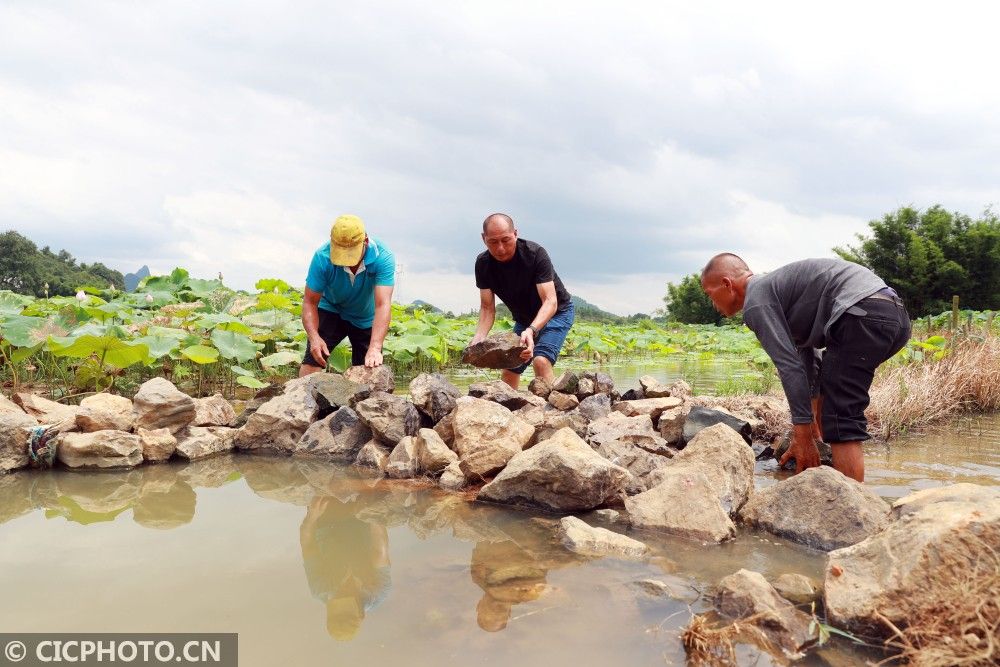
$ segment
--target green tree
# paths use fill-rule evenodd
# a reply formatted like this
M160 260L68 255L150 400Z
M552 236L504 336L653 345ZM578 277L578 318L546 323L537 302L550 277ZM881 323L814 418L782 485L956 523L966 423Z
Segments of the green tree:
M13 229L0 235L0 288L41 297L45 296L45 285L48 284L48 296L67 296L75 294L80 287L87 285L102 289L112 286L124 290L124 276L118 271L111 269L100 263L78 265L72 255L64 250L54 254L47 246L39 250L34 243Z
M963 306L975 309L997 309L1000 305L1000 221L988 210L979 221L958 213L950 213L938 205L923 211L907 206L868 223L871 233L858 235L859 245L833 249L842 258L867 266L901 294L913 316L943 311L949 307L952 295L961 295Z
M714 307L711 301L702 289L701 284L700 273L687 275L676 286L672 283L667 283L667 294L663 297L664 305L668 320L684 323L699 324L721 324L724 318Z
M37 258L38 250L33 242L14 231L10 230L0 235L0 288L24 294L35 294L44 282L40 279Z

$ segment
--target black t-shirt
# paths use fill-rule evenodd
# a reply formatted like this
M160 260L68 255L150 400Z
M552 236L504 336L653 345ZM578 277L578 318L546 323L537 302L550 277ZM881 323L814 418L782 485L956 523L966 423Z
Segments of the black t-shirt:
M518 238L514 256L506 262L497 261L487 250L477 257L475 266L476 284L479 289L490 289L510 309L516 321L524 326L529 325L538 313L542 302L537 289L538 284L554 282L558 304L557 312L569 306L571 298L553 267L547 251L539 244Z

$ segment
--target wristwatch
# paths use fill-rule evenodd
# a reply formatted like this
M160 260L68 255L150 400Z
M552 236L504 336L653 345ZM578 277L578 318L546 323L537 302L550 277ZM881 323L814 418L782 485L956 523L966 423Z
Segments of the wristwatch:
M529 329L533 332L533 336L536 338L539 332L538 329L533 326L534 325L530 325L526 328Z

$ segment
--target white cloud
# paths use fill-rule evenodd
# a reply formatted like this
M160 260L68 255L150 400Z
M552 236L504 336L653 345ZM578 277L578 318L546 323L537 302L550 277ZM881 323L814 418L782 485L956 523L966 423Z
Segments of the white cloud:
M338 213L357 212L404 264L401 295L464 311L476 303L470 268L481 247L476 226L488 212L512 212L525 237L544 243L569 289L609 311L650 310L658 306L665 281L698 270L712 251L731 248L762 268L830 252L831 246L850 242L866 221L901 205L941 205L973 214L1000 198L1000 88L988 84L994 78L993 31L999 10L992 6L844 2L834 11L811 3L434 3L281 3L274 1L59 5L12 1L0 4L0 221L37 241L131 272L144 263L164 271L176 265L244 287L269 274L300 283L309 257Z

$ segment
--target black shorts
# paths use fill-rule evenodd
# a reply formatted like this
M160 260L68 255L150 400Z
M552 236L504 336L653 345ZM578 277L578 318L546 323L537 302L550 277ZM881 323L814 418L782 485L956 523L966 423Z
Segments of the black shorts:
M880 296L862 299L837 319L828 332L826 349L822 358L819 381L820 393L823 398L821 423L824 440L831 444L868 440L867 423L864 413L870 402L869 392L876 368L909 343L911 324L902 301L897 298L885 298Z
M363 365L371 337L371 327L364 329L359 328L346 321L338 314L322 309L318 309L318 332L331 352L346 337L350 340L352 355L352 365L357 366ZM308 341L302 365L319 366L313 357Z

